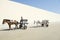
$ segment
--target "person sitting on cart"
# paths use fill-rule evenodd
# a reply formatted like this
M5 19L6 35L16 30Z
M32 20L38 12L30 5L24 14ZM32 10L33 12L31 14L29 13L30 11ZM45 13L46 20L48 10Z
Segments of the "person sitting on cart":
M21 17L19 29L20 28L24 27L23 26L23 17Z
M25 29L26 25L24 24L29 24L27 22L28 20L27 19L23 19L23 17L21 17L19 29L20 28L24 27Z

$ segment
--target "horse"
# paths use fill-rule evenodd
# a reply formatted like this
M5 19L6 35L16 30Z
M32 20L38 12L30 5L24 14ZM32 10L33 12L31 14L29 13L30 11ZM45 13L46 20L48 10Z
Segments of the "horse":
M10 31L12 29L11 26L11 25L15 24L16 28L15 26L16 30L18 27L18 21L14 20L15 21L12 21L8 19L3 19L2 25L3 24L7 23L9 26Z
M34 21L34 25L35 24L38 26L42 23L38 20L39 21Z

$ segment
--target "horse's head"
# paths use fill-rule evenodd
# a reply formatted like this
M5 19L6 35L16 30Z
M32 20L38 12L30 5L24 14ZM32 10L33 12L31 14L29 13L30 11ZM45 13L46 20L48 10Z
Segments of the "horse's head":
M5 22L5 20L3 20L2 24L6 23Z

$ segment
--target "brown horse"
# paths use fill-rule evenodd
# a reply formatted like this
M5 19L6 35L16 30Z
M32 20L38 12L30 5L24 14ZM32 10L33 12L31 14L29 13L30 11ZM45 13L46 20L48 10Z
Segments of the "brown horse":
M18 22L16 20L12 21L8 19L3 19L3 20L2 24L7 23L9 26L10 31L11 29L11 25L14 24L15 24L16 27L14 28L18 28Z

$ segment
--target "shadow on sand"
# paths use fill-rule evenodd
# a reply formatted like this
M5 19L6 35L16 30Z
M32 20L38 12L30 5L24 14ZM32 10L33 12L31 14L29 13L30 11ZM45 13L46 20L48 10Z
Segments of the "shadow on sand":
M19 29L14 28L12 29L4 29L0 30L1 31L5 31L16 30L25 30L27 29L23 29L17 28Z
M31 26L33 27L29 27L32 28L37 28L42 26Z
M4 29L0 30L1 31L5 31L16 30L20 30L18 29L14 29L16 28L12 29Z
M10 31L10 29L3 29L1 30L0 31Z
M36 28L43 27L47 27L45 26L33 26L29 28Z

